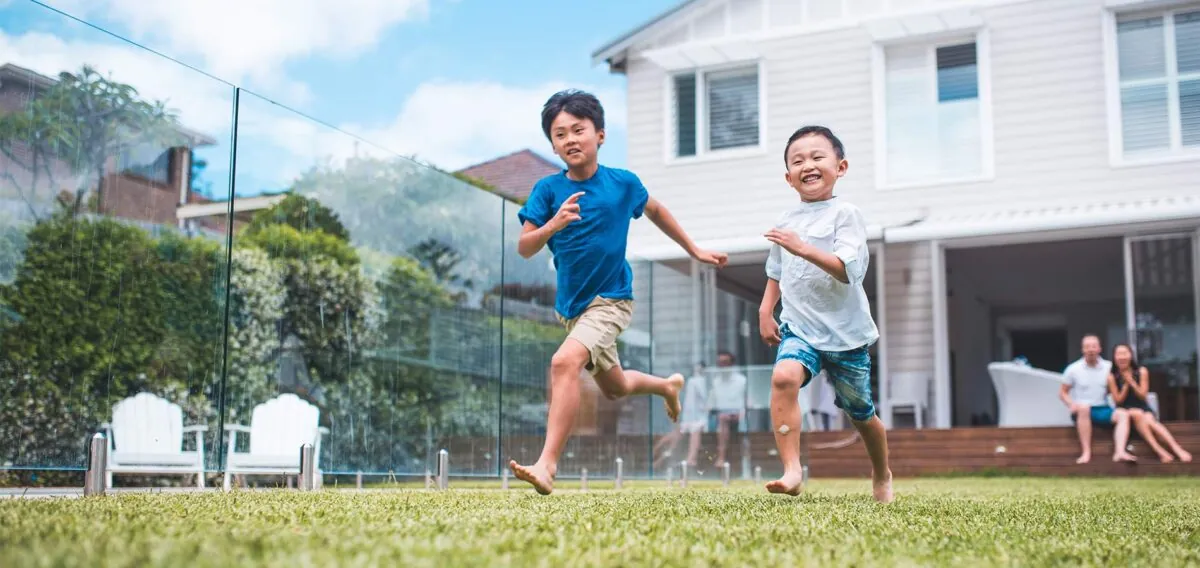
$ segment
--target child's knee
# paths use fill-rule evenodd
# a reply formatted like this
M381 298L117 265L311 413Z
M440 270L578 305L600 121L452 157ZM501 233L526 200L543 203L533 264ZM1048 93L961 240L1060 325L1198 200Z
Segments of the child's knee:
M556 376L565 375L575 375L584 367L590 357L589 353L584 349L569 348L565 346L561 348L552 356L550 365L552 374Z
M807 372L801 364L780 364L775 367L772 374L772 389L777 390L788 391L799 390L805 379Z

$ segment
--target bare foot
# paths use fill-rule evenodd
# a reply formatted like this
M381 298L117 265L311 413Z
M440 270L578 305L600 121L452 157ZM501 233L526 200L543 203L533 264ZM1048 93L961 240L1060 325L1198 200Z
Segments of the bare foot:
M679 394L683 387L685 381L682 374L676 373L666 379L670 384L670 395L664 398L664 403L668 417L673 422L677 422L681 411L681 406L679 398Z
M1089 462L1091 458L1090 453L1084 453L1076 460L1076 464L1085 464Z
M1181 462L1186 463L1190 463L1192 460L1192 454L1182 449L1178 449L1176 453L1177 453Z
M539 463L528 467L519 465L515 461L511 460L509 466L514 475L521 480L531 484L540 495L549 495L553 490L553 485L554 473L544 466Z
M1115 462L1137 463L1137 458L1127 452L1121 452L1114 454L1113 459L1114 463Z
M1175 457L1168 452L1164 451L1158 454L1159 459L1163 463L1171 463L1175 461Z
M894 499L894 495L892 485L892 476L890 471L888 471L884 480L873 480L873 495L876 501L883 503L891 503Z
M801 471L786 471L780 479L767 483L765 487L769 493L786 494L792 496L798 496L802 490L803 476Z

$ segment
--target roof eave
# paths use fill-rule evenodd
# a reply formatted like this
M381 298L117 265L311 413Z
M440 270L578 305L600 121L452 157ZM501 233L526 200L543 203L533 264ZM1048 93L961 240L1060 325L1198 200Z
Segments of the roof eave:
M627 56L627 50L647 31L662 22L680 13L685 9L702 0L683 0L676 5L641 25L625 33L593 52L592 57L593 66L608 62L611 71L624 71L623 64Z

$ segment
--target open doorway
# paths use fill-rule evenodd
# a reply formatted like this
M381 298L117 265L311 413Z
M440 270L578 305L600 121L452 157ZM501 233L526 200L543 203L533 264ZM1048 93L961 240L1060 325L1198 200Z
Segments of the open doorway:
M1020 330L1010 331L1011 351L1014 357L1022 357L1028 361L1030 365L1036 368L1056 371L1060 371L1066 367L1069 362L1068 332L1065 326L1054 329Z
M951 249L946 250L947 306L950 349L955 356L952 365L952 426L993 425L998 417L996 394L987 367L993 361L1008 361L1021 355L1034 367L1060 373L1069 362L1079 357L1079 342L1086 333L1099 335L1105 350L1126 338L1123 238L1117 237Z

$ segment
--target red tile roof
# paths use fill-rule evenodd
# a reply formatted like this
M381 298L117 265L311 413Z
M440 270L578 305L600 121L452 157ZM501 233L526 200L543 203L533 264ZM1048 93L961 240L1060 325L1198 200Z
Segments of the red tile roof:
M482 181L496 188L497 193L522 204L527 198L535 183L543 177L562 171L562 167L528 149L524 149L513 153L462 169L459 173Z

